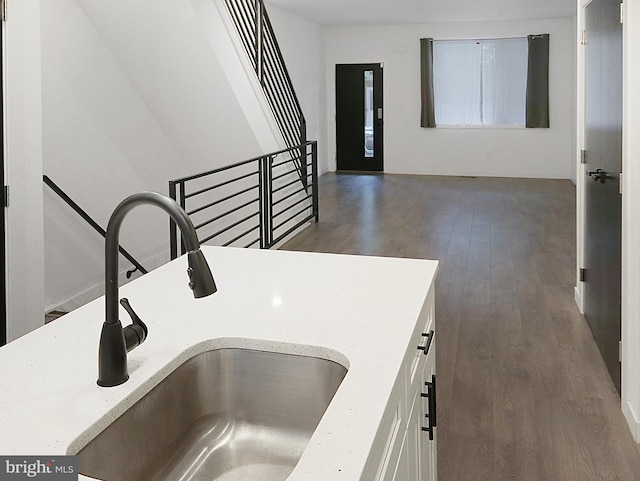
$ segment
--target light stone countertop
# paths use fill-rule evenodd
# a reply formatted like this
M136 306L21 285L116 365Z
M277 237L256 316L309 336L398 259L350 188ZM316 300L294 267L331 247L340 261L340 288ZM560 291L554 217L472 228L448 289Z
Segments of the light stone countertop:
M126 297L150 330L146 342L128 354L130 379L120 387L102 388L96 385L98 340L104 316L104 298L100 298L0 349L0 455L52 455L73 454L187 359L200 352L223 347L238 347L306 355L334 360L349 370L288 481L359 481L394 383L402 371L403 359L437 271L437 261L227 248L203 247L218 287L217 294L195 300L187 286L186 260L184 256L120 288L120 297ZM122 324L129 324L128 315L121 309Z

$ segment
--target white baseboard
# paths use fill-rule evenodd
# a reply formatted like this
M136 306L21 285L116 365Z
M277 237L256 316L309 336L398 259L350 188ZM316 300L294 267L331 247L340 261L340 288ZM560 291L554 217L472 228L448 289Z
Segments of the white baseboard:
M86 289L61 302L51 305L46 306L45 313L56 311L70 312L98 298L104 294L104 283L101 282ZM168 262L169 260L169 251L164 251L147 259L142 261L142 265L150 271ZM278 249L295 236L310 226L311 222L301 226L278 243L272 248ZM141 275L137 271L130 280L126 280L126 273L130 266L123 269L120 273L120 285L123 285Z
M46 306L45 311L47 313L57 310L66 312L70 312L104 295L104 283L100 282L79 293L78 293L63 301L54 305ZM169 260L169 255L168 251L164 251L144 260L140 263L149 271L150 271L168 262ZM120 286L142 275L138 272L132 275L131 279L126 280L126 273L131 267L130 265L121 270L119 277L121 279Z
M582 286L579 285L574 288L574 295L575 301L580 313L584 315L584 308L582 290Z
M92 286L85 290L59 303L45 306L45 313L49 313L55 311L70 312L95 299L104 294L104 284L102 284Z
M622 409L623 413L631 431L633 438L636 443L640 443L640 421L634 412L631 406L628 401L622 401Z

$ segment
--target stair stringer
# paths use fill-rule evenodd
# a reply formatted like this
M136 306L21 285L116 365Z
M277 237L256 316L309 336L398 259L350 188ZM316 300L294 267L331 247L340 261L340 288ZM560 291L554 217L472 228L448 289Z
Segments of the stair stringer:
M223 0L190 0L214 52L223 68L228 81L244 113L250 124L263 152L271 152L286 148L285 142L250 61L243 46Z

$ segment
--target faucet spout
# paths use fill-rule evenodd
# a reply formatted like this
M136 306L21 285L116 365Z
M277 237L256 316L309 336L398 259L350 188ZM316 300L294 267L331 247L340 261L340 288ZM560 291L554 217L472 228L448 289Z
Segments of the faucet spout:
M118 257L119 233L122 222L131 210L140 205L154 205L165 211L179 227L188 253L188 266L189 286L193 291L194 297L199 298L214 294L217 289L209 267L203 254L192 222L182 208L173 200L161 194L152 192L142 192L128 197L118 205L111 215L106 232L105 251L105 319L100 340L99 355L99 370L98 385L106 387L115 386L123 383L128 379L127 362L127 352L143 342L146 337L146 325L144 329L144 336L134 336L125 331L132 326L123 329L119 317ZM127 341L124 337L140 339L135 345ZM142 329L134 321L136 333ZM133 312L130 307L126 311Z

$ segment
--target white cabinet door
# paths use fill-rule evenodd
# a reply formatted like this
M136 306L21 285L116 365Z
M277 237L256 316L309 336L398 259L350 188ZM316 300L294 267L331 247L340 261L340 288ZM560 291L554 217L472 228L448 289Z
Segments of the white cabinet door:
M381 475L378 479L381 481L404 481L408 479L400 476L399 473L406 473L406 467L404 470L402 464L407 465L406 446L403 432L398 432L400 438L396 439L396 442L389 448L388 458L385 462Z
M413 478L409 471L409 447L407 441L409 440L405 437L403 444L400 454L397 466L393 477L393 481L419 481L415 478Z
M422 474L423 464L421 460L421 453L423 441L425 434L422 430L423 418L424 416L423 403L420 397L416 398L412 409L410 415L407 433L407 440L409 455L409 475L407 479L414 481L422 481L429 478L424 478Z
M429 393L429 387L426 383L432 384L430 393L434 393L432 377L435 373L435 337L434 296L432 288L429 294L429 299L415 327L403 364L404 373L401 373L387 406L395 406L395 410L388 408L371 452L371 458L379 463L375 469L372 464L366 468L360 481L436 481L437 471L436 429L432 430L432 441L428 431L423 429L429 426L430 419L425 416L434 403L422 395ZM377 475L372 476L374 468ZM436 399L434 394L430 399Z

